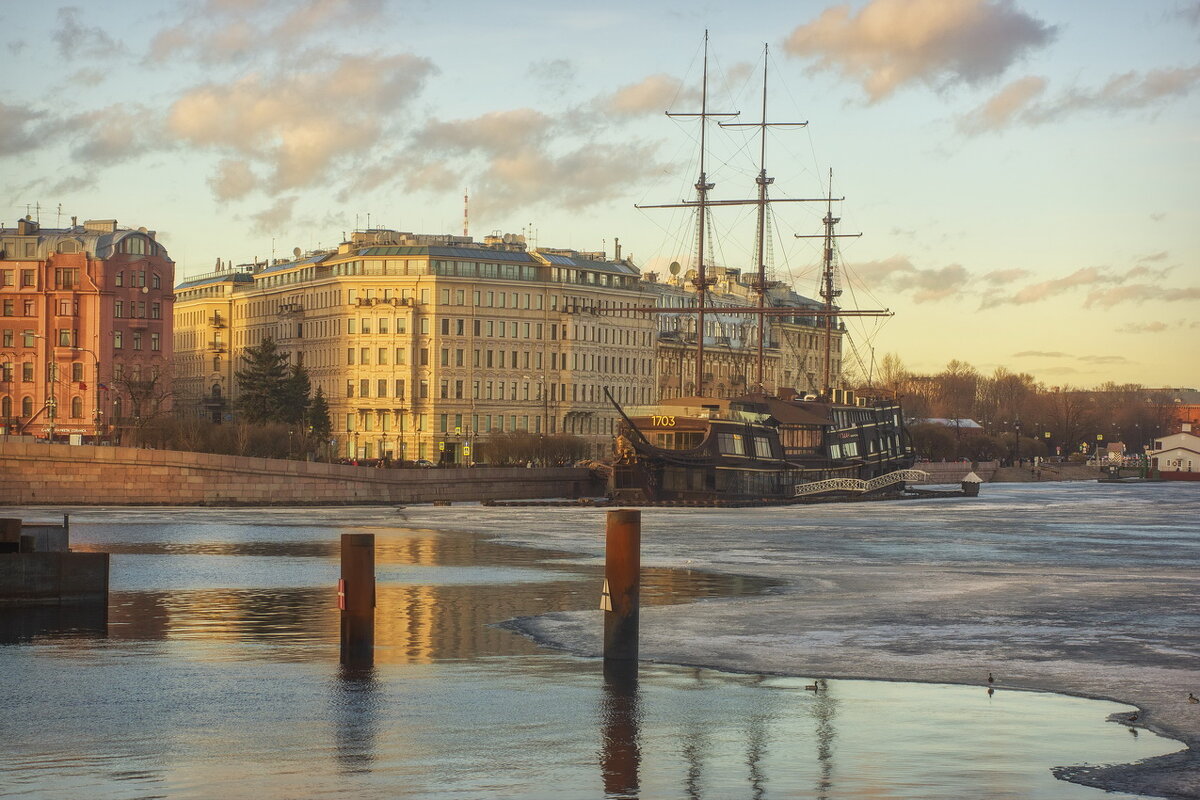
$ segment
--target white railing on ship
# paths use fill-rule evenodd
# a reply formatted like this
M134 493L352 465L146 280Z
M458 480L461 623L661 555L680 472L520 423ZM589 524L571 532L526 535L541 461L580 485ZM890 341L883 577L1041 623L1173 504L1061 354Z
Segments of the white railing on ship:
M794 496L798 497L833 492L845 492L868 493L899 483L910 482L921 482L928 478L928 473L922 470L906 469L888 473L866 481L853 478L837 478L800 484L795 487Z

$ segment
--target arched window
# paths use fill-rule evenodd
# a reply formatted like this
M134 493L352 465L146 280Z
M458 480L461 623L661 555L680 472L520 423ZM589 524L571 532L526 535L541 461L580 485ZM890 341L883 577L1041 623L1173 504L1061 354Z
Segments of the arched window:
M222 395L220 384L214 383L211 387L211 393L212 397L217 398L221 397L221 393Z
M12 400L10 396L5 395L0 401L0 417L7 419L11 417L12 409Z
M77 396L72 398L71 403L71 418L76 419L81 419L83 416L83 399Z
M33 413L33 399L29 396L25 396L22 401L21 417L30 417Z
M114 420L119 420L123 418L123 402L121 398L116 398L113 403L113 414Z

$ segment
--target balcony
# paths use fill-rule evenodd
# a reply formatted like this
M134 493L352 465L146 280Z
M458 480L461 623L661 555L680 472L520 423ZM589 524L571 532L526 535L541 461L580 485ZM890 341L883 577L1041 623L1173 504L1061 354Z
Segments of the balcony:
M218 341L208 342L208 351L214 353L225 353L227 349L226 344Z
M226 327L226 320L219 315L214 315L208 319L208 323L211 327L221 329Z

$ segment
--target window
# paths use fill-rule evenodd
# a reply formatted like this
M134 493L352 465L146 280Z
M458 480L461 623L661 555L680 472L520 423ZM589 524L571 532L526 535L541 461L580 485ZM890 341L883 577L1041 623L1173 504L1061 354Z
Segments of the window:
M79 282L79 270L75 268L55 268L55 279L57 288L62 289L72 289L77 287Z
M83 366L82 362L72 362L71 369L71 381L77 383L83 381Z
M371 319L364 317L361 322L361 333L366 334L371 334Z
M11 269L0 270L0 286L10 286L14 285L15 275L15 270Z
M387 365L388 359L388 348L382 347L378 348L377 357L377 364L382 365Z
M158 273L152 273L151 280L151 284L152 288L157 289L161 288L161 279Z
M355 348L347 348L347 365L355 365Z
M348 380L346 386L346 398L354 398L354 383L352 380Z
M157 302L151 303L151 319L161 319L161 304Z
M15 316L15 301L12 299L5 299L3 302L3 316Z
M396 379L394 382L394 397L397 399L404 399L405 395L405 380L401 379Z
M22 367L22 382L32 382L34 379L34 364L31 362L23 362Z
M21 269L21 285L24 287L32 287L36 286L36 271L33 269Z
M428 399L429 395L429 386L427 380L421 380L419 383L419 399Z
M27 396L22 400L21 415L23 417L28 417L32 416L33 410L33 401L31 397Z
M142 350L142 334L139 332L133 332L132 337L132 346L134 350Z
M58 347L71 347L73 343L70 329L59 329L58 334Z
M361 397L368 397L369 395L370 382L369 379L360 379L359 391Z
M70 416L74 419L79 419L83 417L83 406L82 399L77 396L72 398L70 408Z
M161 350L160 339L160 334L156 332L151 332L151 351L157 351Z
M123 332L119 330L113 332L114 342L114 349L123 349Z
M377 382L377 397L387 397L388 383L387 379L379 379Z
M114 303L114 318L124 318L124 301L120 300L116 300Z
M124 287L124 272L117 272L114 276L114 285L117 287Z

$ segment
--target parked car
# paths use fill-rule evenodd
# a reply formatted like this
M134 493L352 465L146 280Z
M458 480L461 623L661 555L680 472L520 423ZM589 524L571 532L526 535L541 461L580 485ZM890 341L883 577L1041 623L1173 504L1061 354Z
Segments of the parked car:
M428 459L419 459L414 462L415 466L419 468L434 468L436 465Z

